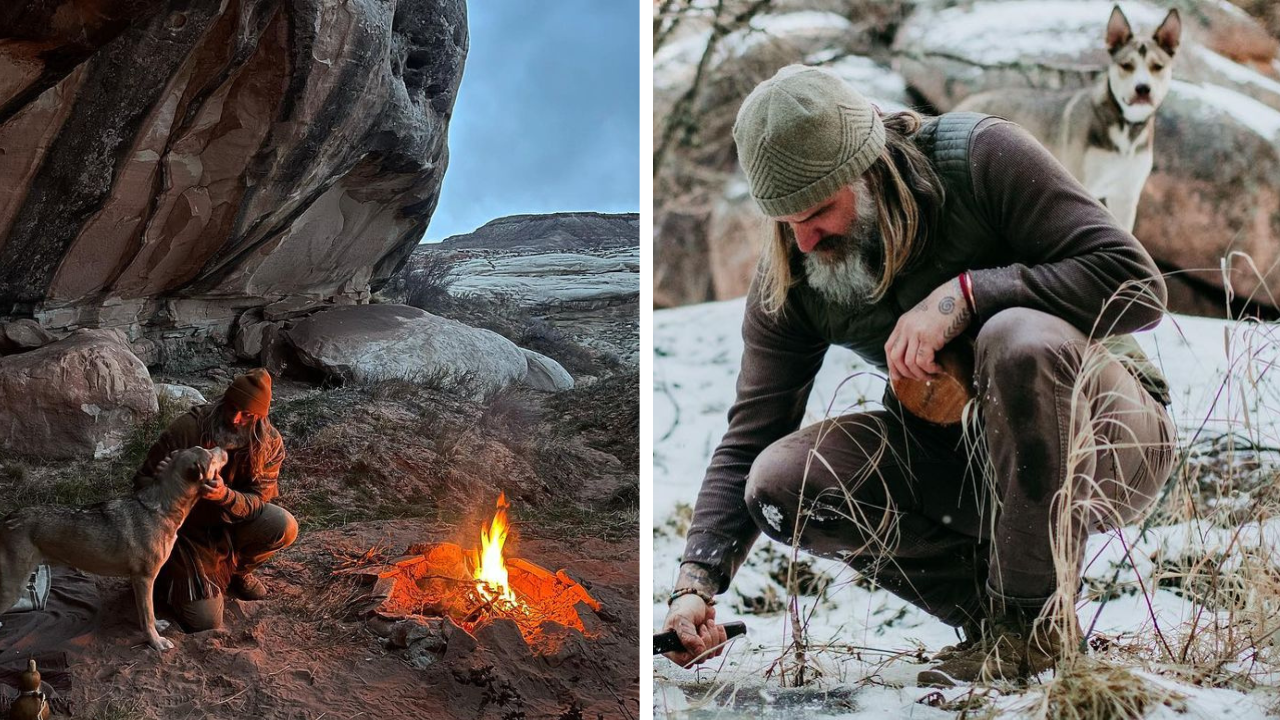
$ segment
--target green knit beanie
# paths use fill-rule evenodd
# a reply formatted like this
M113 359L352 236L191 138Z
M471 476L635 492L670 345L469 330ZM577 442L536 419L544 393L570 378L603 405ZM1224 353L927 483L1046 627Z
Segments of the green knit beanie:
M773 77L757 86L747 97L739 110L733 130L739 160L747 176L752 195L766 216L779 217L799 213L823 201L867 170L880 155L885 145L885 132L882 120L873 105L838 76L824 69L792 64L779 70Z

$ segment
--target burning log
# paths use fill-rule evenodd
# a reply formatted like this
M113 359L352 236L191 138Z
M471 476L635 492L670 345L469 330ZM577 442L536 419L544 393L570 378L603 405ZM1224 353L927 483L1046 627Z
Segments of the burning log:
M399 621L385 627L392 643L427 651L419 665L431 662L432 653L442 653L454 628L471 635L486 624L502 619L512 621L527 645L541 655L555 652L558 643L549 636L555 627L571 628L589 638L594 635L584 624L580 611L601 611L601 605L563 570L554 573L525 559L505 557L505 545L510 529L505 496L499 496L495 517L482 528L480 549L469 551L454 543L435 543L409 546L405 555L386 563L364 565L336 571L341 574L358 574L372 579L369 611L386 620Z

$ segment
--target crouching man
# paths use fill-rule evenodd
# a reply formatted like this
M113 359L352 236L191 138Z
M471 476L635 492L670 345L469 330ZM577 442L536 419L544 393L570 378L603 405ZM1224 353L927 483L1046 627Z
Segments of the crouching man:
M742 104L733 131L739 158L758 206L775 222L747 300L743 329L745 349L728 429L705 474L664 627L677 630L687 651L668 656L685 665L725 640L711 606L730 581L760 533L820 556L840 560L941 621L963 630L963 641L939 654L937 666L920 674L921 684L1026 677L1054 666L1063 647L1080 639L1073 606L1088 532L1132 521L1153 502L1169 478L1174 441L1165 382L1128 333L1152 327L1160 321L1166 289L1148 253L1027 132L1003 119L966 112L925 118L911 112L884 115L837 76L816 68L791 65L756 88ZM939 427L911 416L887 390L883 409L837 417L798 430L812 384L830 344L848 347L892 377L925 380L938 371L934 353L963 334L973 342L981 443L966 442L961 426Z
M242 600L259 600L267 595L266 583L252 573L278 551L291 545L297 537L298 525L289 512L271 502L278 496L277 480L285 455L282 438L268 419L272 389L271 376L261 368L235 378L222 397L213 403L197 406L175 420L151 448L133 480L136 488L152 481L156 467L171 451L194 446L223 448L229 456L218 486L205 490L179 530L172 553L160 572L155 586L157 599L168 603L185 629L191 632L221 627L224 596L228 593Z

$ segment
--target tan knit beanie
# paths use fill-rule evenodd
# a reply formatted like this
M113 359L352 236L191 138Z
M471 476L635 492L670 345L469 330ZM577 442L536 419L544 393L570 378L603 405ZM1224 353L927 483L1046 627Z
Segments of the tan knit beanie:
M838 76L824 69L792 64L779 70L773 77L757 86L743 102L732 130L739 158L758 206L770 218L797 214L823 201L867 170L880 155L886 143L883 121L871 103Z
M268 416L272 394L272 380L266 369L258 368L235 378L224 394L224 400L244 412L253 414L260 418Z

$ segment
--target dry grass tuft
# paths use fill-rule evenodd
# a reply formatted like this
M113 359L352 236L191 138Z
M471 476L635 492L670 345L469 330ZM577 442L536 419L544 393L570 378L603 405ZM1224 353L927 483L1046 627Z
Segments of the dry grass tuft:
M1059 667L1055 677L1041 688L1030 691L1031 704L1027 707L1029 716L1067 720L1138 720L1159 705L1169 706L1177 711L1185 711L1184 696L1126 668L1079 656Z

